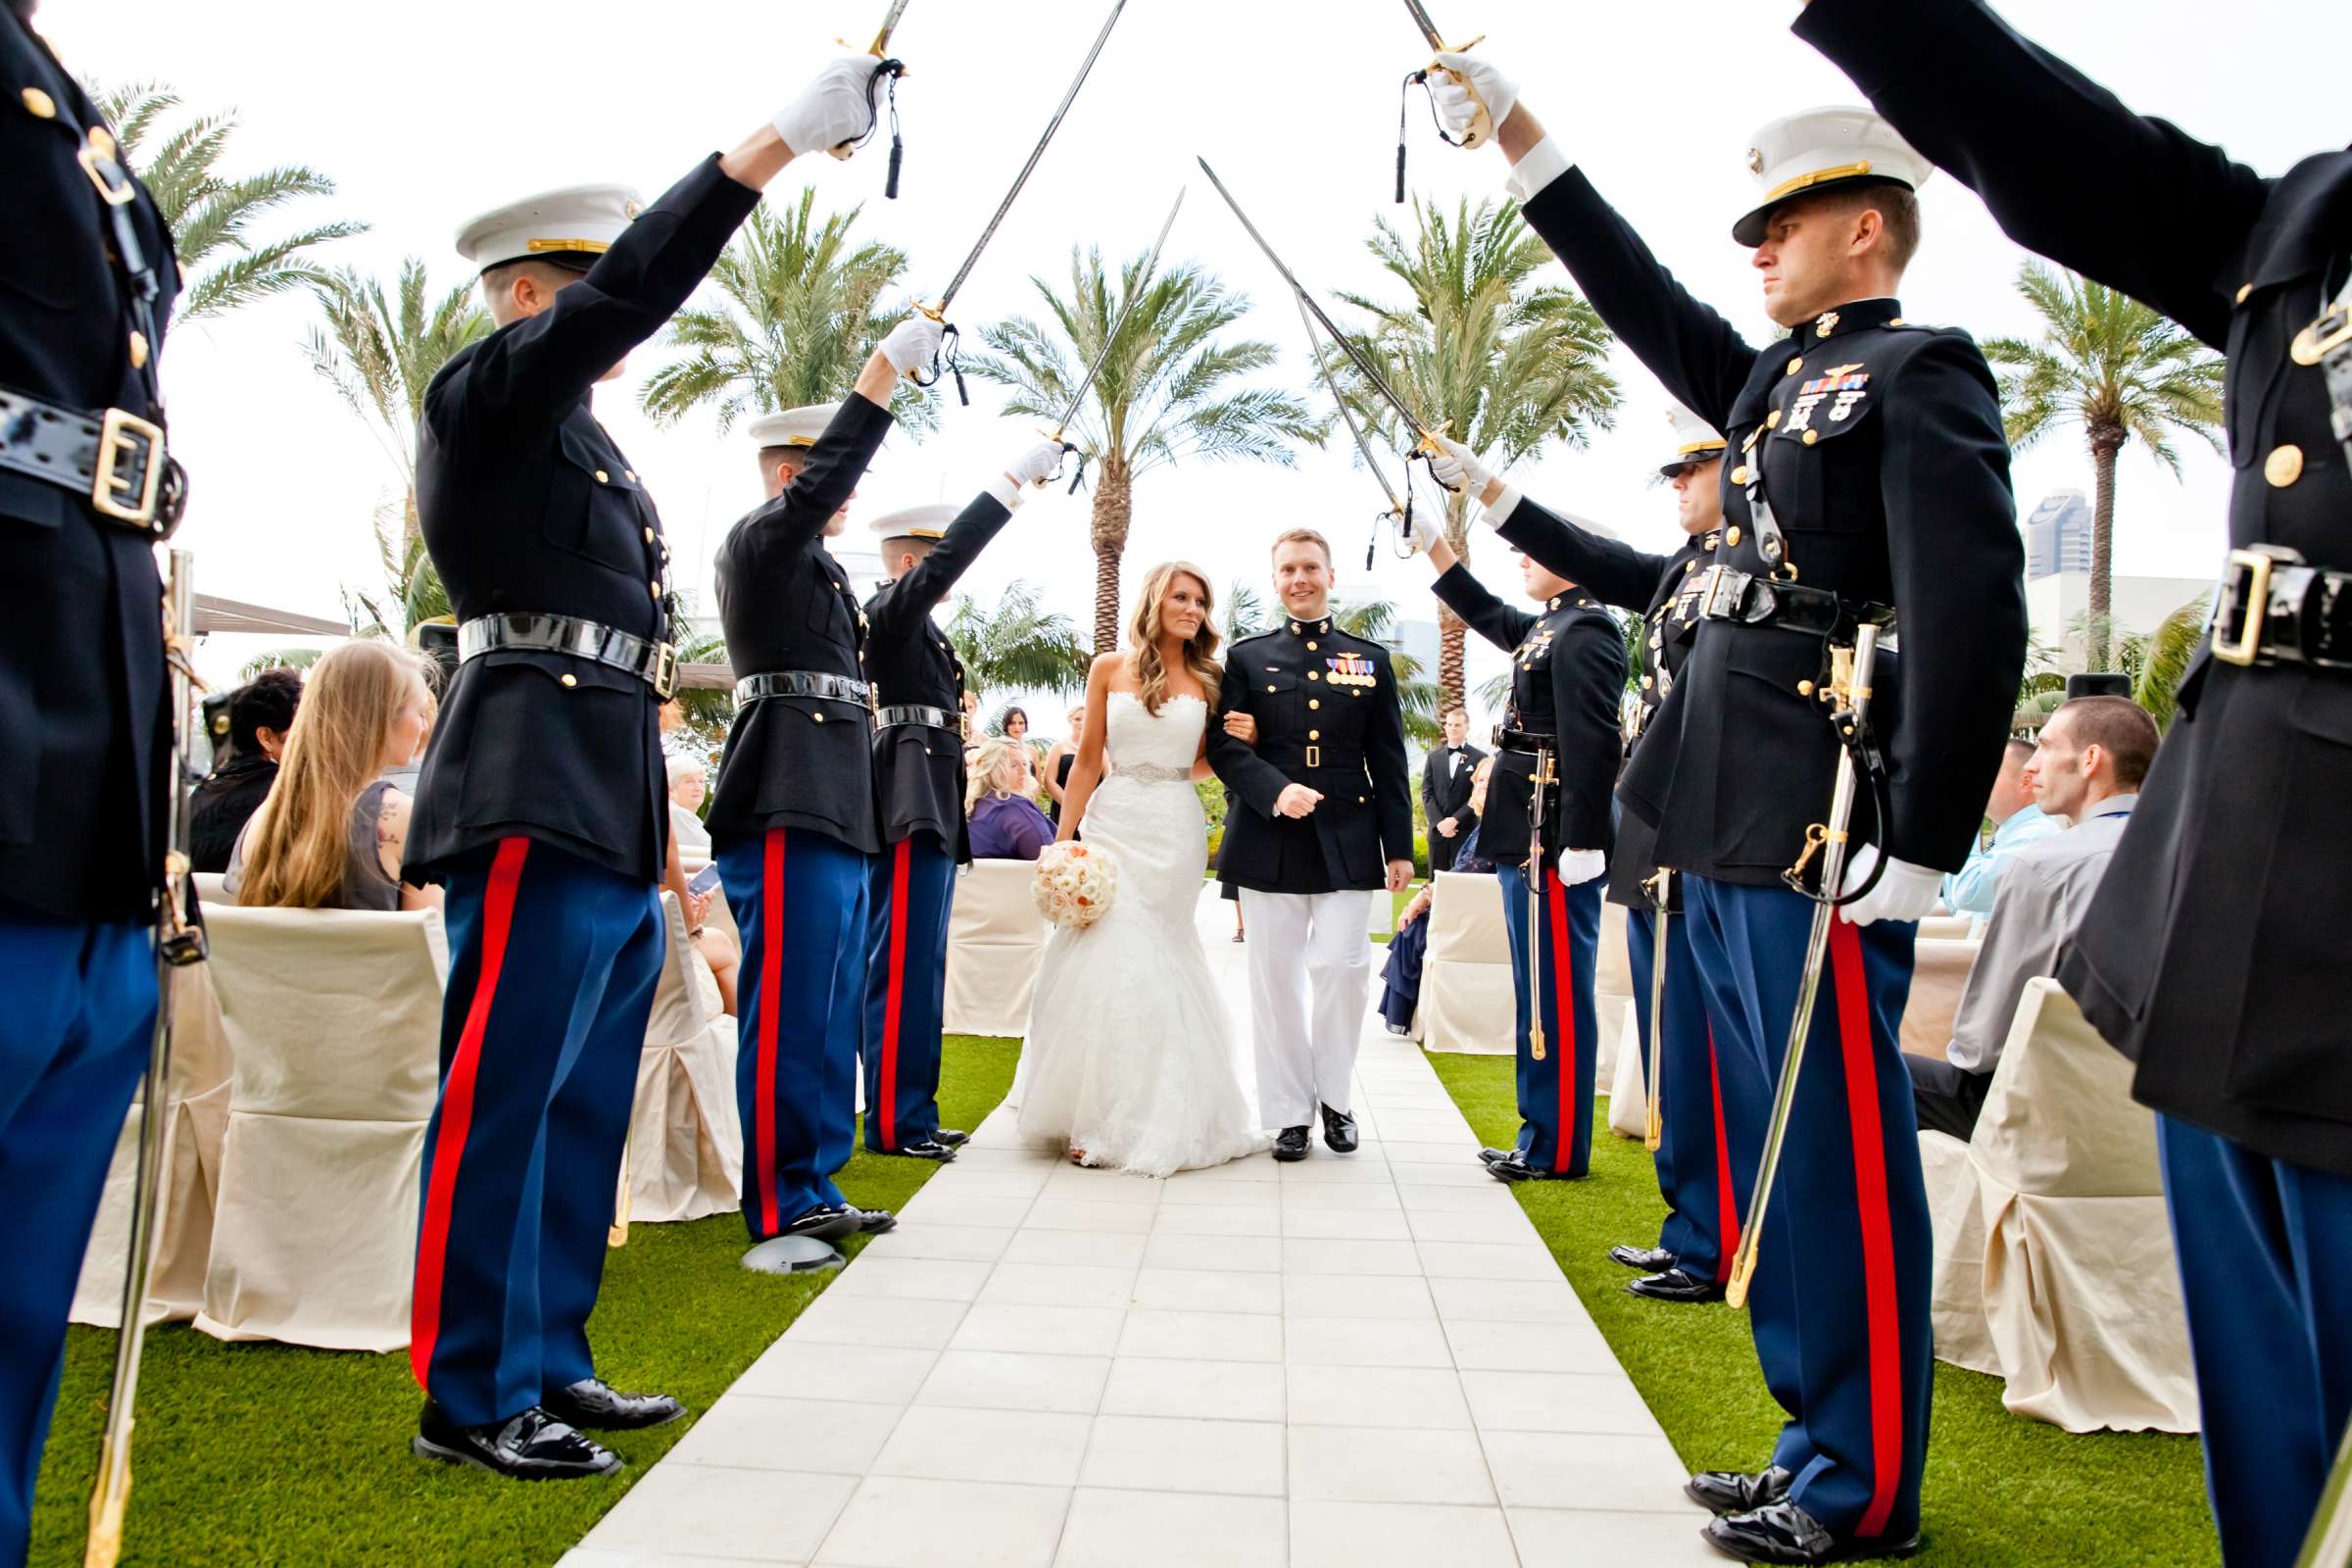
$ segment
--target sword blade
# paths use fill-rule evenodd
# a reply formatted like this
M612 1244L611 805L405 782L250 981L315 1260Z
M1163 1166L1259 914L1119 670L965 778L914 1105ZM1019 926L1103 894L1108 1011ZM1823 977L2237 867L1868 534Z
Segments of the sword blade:
M895 0L888 9L884 19L867 52L878 59L886 57L890 40L910 0Z
M1433 50L1444 50L1446 46L1442 36L1425 7L1416 0L1404 0L1405 6Z
M1645 1147L1654 1152L1662 1142L1662 1030L1669 944L1670 895L1670 872L1663 866L1657 872L1653 942L1653 959L1646 1066Z
M983 231L940 297L932 314L943 317L1020 193L1054 135L1106 42L1123 10L1126 0L1114 0L1111 10L1038 141Z
M1319 335L1303 302L1299 300L1298 309L1318 375L1335 401L1366 466L1383 490L1394 513L1401 516L1406 509L1376 460L1366 436L1324 360Z
M1253 240L1335 345L1340 348L1370 386L1413 430L1418 441L1435 452L1435 432L1393 388L1372 363L1346 336L1264 237L1203 157L1196 159L1219 194Z
M1140 302L1152 275L1165 241L1184 200L1185 192L1181 187L1146 259L1133 291L1122 305L1056 423L1053 439L1060 439L1082 405L1126 322Z

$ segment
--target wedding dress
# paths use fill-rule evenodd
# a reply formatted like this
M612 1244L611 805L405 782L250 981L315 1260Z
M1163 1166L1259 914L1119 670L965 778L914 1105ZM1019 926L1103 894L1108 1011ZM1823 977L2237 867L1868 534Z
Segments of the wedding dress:
M1208 716L1200 698L1167 697L1155 716L1133 694L1113 692L1106 701L1105 774L1086 805L1083 841L1110 855L1119 872L1115 899L1101 919L1087 929L1056 929L1048 942L1037 980L1022 1062L1018 1130L1025 1139L1058 1141L1085 1152L1085 1163L1156 1176L1224 1162L1269 1148L1238 1074L1231 1028L1194 920L1205 869L1205 824L1190 775Z

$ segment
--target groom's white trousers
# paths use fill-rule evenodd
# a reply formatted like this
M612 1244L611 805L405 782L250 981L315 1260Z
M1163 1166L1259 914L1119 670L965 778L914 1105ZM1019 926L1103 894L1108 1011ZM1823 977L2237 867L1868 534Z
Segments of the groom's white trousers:
M1238 895L1247 928L1248 964L1253 1011L1252 1031L1261 1125L1273 1129L1316 1123L1318 1102L1343 1114L1350 1110L1352 1073L1363 1024L1370 971L1368 930L1372 892L1358 890L1310 895L1270 893L1243 888Z

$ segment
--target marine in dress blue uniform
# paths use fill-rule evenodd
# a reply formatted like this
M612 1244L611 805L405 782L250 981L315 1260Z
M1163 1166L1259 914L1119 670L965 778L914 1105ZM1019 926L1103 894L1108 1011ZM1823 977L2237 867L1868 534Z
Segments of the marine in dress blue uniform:
M1981 196L2013 240L2150 304L2228 356L2229 545L2211 642L2183 682L2179 710L2114 860L2058 974L2101 1033L2137 1061L2134 1095L2155 1109L2200 1393L2210 1501L2231 1568L2282 1568L2294 1559L2352 1406L2352 1054L2345 1046L2341 936L2352 916L2352 841L2340 806L2352 789L2352 534L2351 377L2343 288L2352 258L2352 152L2329 149L2266 177L2163 120L2143 118L1971 0L1922 0L1895 30L1848 0L1816 0L1796 31L1841 67L1905 135Z
M175 475L169 490L155 361L179 282L172 239L145 187L120 164L102 115L28 24L30 5L0 6L0 180L13 237L0 247L0 980L12 1002L0 1019L0 1209L12 1222L11 1260L0 1281L0 1564L24 1560L34 1481L56 1393L68 1313L107 1170L148 1050L156 1015L155 901L162 877L172 740L155 542L171 529L180 499Z
M1525 213L1607 322L1677 399L1730 438L1723 545L1677 603L1694 636L1681 674L1652 725L1674 744L1638 749L1620 786L1624 807L1656 826L1658 861L1677 868L1716 1046L1759 1063L1724 1086L1776 1082L1804 964L1813 903L1783 883L1829 806L1840 742L1828 723L1833 647L1860 617L1900 612L1900 656L1881 658L1871 719L1886 778L1854 819L1846 903L1832 935L1749 1310L1767 1382L1791 1416L1762 1473L1693 1477L1693 1495L1726 1511L1705 1532L1717 1548L1747 1560L1813 1563L1904 1549L1917 1538L1932 1375L1929 1221L1908 1083L1897 1044L1918 915L1932 907L1940 874L1962 865L2005 739L2026 642L2021 552L1994 379L1965 332L1909 323L1892 295L1917 233L1915 189L1932 168L1881 120L1861 109L1816 110L1767 124L1748 147L1762 200L1734 225L1734 239L1757 250L1768 311L1794 335L1759 349L1688 294L1527 111L1490 60L1446 53L1494 115Z
M1438 598L1475 632L1512 657L1511 693L1480 823L1481 852L1496 866L1510 947L1517 1016L1515 1085L1522 1124L1512 1150L1480 1152L1490 1173L1506 1184L1539 1179L1581 1179L1590 1173L1597 1035L1593 983L1603 876L1612 834L1610 804L1620 754L1618 710L1626 685L1626 659L1620 627L1597 600L1527 556L1520 563L1527 591L1541 608L1534 612L1510 607L1485 587L1440 537L1426 535ZM1538 787L1545 789L1542 843L1537 845L1531 818ZM1543 858L1540 914L1530 897L1530 866ZM1537 784L1538 752L1548 753L1554 784ZM1537 918L1535 974L1528 974L1530 917ZM1540 1054L1533 1049L1532 1020L1540 1018L1546 1045Z

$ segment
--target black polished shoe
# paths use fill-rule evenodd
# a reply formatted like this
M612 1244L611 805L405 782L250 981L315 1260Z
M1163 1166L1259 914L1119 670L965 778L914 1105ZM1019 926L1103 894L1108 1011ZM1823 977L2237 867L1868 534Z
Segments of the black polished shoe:
M859 1231L863 1217L860 1211L847 1205L819 1204L806 1211L782 1227L778 1234L785 1236L801 1236L826 1242L837 1241Z
M1625 1288L1631 1294L1647 1298L1679 1303L1702 1303L1722 1298L1725 1293L1723 1286L1711 1280L1698 1279L1678 1267L1654 1274L1646 1275L1628 1283Z
M861 1210L853 1207L850 1212L858 1217L856 1233L866 1235L883 1234L895 1229L898 1222L894 1214L887 1210Z
M1677 1267L1677 1255L1662 1248L1641 1248L1629 1244L1613 1247L1607 1255L1611 1261L1647 1273L1660 1273Z
M1500 1161L1514 1157L1517 1152L1513 1150L1483 1148L1478 1151L1478 1157L1482 1163L1491 1166Z
M1686 1483L1685 1492L1691 1499L1717 1513L1736 1513L1760 1508L1785 1499L1794 1478L1789 1471L1776 1466L1759 1473L1713 1471L1696 1473Z
M901 1144L895 1149L873 1149L868 1152L890 1156L917 1158L943 1163L951 1162L956 1157L957 1149L935 1138Z
M1814 1565L1863 1558L1903 1557L1917 1550L1921 1541L1916 1533L1906 1539L1838 1537L1792 1501L1785 1498L1754 1510L1716 1517L1701 1531L1705 1540L1718 1550L1742 1562Z
M1513 1185L1529 1181L1565 1181L1584 1180L1583 1175L1540 1169L1527 1162L1523 1151L1514 1151L1504 1158L1490 1162L1487 1173L1500 1181Z
M970 1135L967 1131L943 1128L934 1133L932 1140L951 1149L959 1149L968 1143Z
M1278 1161L1291 1162L1305 1159L1308 1153L1309 1128L1303 1125L1282 1128L1272 1148L1272 1157Z
M1326 1104L1319 1106L1326 1146L1337 1153L1351 1153L1357 1151L1359 1144L1357 1125L1351 1115L1334 1110Z
M557 1421L584 1430L612 1431L637 1430L663 1426L686 1415L684 1403L668 1395L633 1395L616 1392L601 1379L589 1378L545 1396L541 1407Z
M417 1455L446 1463L469 1465L514 1480L567 1480L609 1475L624 1467L619 1456L535 1406L504 1421L466 1427L453 1422L435 1401L426 1400L411 1449Z

